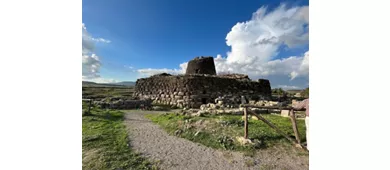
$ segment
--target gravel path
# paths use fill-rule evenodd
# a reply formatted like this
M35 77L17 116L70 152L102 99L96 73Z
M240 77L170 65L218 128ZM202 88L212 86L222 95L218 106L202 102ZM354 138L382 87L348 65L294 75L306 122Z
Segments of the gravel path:
M216 150L190 141L182 138L171 136L143 116L146 113L156 113L158 112L146 111L126 111L125 123L130 131L131 145L134 150L141 153L145 156L153 161L159 161L159 168L166 170L176 170L174 169L182 170L186 169L195 170L225 170L254 169L258 169L262 166L266 168L263 164L272 160L271 164L266 164L274 167L271 169L283 169L287 167L280 167L274 164L276 161L280 160L280 156L276 155L277 156L274 160L268 159L260 166L258 158L254 158L244 157L241 153ZM286 166L290 169L308 169L303 167L296 167ZM253 166L249 167L245 166L248 162L252 162ZM267 157L271 155L265 153L260 154ZM296 163L294 160L292 163Z

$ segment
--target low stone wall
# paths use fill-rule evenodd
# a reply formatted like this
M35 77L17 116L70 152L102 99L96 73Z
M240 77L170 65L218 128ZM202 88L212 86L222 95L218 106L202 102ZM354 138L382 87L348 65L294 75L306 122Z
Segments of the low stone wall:
M185 115L194 116L200 116L208 114L214 114L219 115L223 114L230 115L243 115L243 109L245 109L241 107L239 108L232 108L224 107L223 105L210 103L208 104L204 104L200 106L200 109L187 109L189 110L183 109L181 112L181 114ZM258 114L263 113L261 114L265 114L269 113L267 110L255 108L249 108L249 110L254 112Z
M269 99L271 96L271 88L268 80L261 79L258 81L245 80L241 77L238 79L226 76L222 77L214 75L186 75L174 76L167 74L160 74L162 75L157 75L147 78L137 79L134 96L143 99L151 99L155 103L159 104L172 105L176 106L180 108L186 107L191 108L199 108L201 104L214 103L216 98L221 96L230 101L229 103L237 105L241 103L240 98L241 96L245 96L250 100Z
M94 104L104 109L130 109L147 108L151 108L152 106L152 101L150 100L126 100L118 99L120 100L109 101L105 100L99 101L94 101Z

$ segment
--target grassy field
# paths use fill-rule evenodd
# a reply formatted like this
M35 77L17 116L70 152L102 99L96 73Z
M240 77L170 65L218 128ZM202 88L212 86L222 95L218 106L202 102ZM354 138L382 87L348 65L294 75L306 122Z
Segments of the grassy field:
M90 115L82 116L82 157L83 169L110 169L114 170L119 169L157 169L150 162L133 151L131 149L128 144L129 140L127 131L123 122L123 113L119 111L103 110L93 108ZM86 105L83 104L83 113L86 109Z
M258 120L249 119L248 130L248 138L255 142L255 145L242 146L237 142L236 137L244 136L244 121L242 120L242 116L236 115L208 115L201 117L193 117L173 114L173 113L168 114L154 114L146 115L146 117L159 125L172 135L176 135L194 142L200 143L206 146L218 149L229 150L242 151L247 154L253 154L254 151L258 149L264 149L276 145L282 145L289 146L290 144L288 140L264 123ZM293 137L294 133L292 127L290 119L274 115L262 115L268 120L274 124L287 134ZM305 141L305 124L303 120L297 120L299 132L300 132L301 141Z
M130 86L87 86L83 86L82 89L82 94L83 98L94 99L102 99L108 97L112 97L129 98L133 95L134 91L134 87Z

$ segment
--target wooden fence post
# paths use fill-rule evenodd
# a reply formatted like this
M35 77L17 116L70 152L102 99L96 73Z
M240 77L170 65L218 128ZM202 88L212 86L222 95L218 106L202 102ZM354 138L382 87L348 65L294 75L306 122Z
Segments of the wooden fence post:
M295 137L299 145L301 144L300 137L296 121L295 113L293 109L291 110L290 111L290 116L292 124L292 126L294 131Z
M260 120L264 122L272 128L276 130L276 131L287 139L291 142L295 144L297 143L296 141L287 135L282 131L270 122L260 115L258 115L254 113L250 112L250 114L255 116L256 117Z
M265 123L272 128L276 130L276 132L277 132L283 136L291 142L295 144L296 147L302 148L307 151L307 148L303 147L301 143L298 129L296 119L294 110L295 111L303 111L307 109L295 109L292 107L282 107L276 106L278 107L272 106L260 106L245 104L240 105L246 109L244 109L245 123L245 137L247 137L247 115L249 114L254 116ZM293 129L295 136L296 139L294 139L289 136L282 131L276 126L267 120L259 114L259 115L251 111L248 113L247 107L262 108L267 109L268 112L270 110L268 109L288 110L290 110L291 115L290 113L289 117L291 118Z
M92 102L92 99L90 99L89 102L88 112L90 115L90 110Z
M247 139L248 137L248 122L247 111L247 107L244 107L244 115L245 119L243 120L245 120L244 125L244 132L245 130L244 138Z

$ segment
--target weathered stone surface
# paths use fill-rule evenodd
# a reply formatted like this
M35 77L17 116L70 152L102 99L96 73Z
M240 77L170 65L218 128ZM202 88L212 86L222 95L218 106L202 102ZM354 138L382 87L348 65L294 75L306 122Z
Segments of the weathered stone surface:
M251 81L246 75L232 74L227 75L193 74L175 76L167 74L160 74L146 78L137 79L134 95L142 99L150 98L150 99L155 100L155 103L171 103L178 104L177 100L184 99L182 104L192 108L199 108L202 104L215 103L220 107L237 107L240 103L240 96L244 95L251 100L256 100L256 98L266 99L271 97L271 88L268 80ZM214 100L219 97L223 98L220 100Z
M202 116L207 113L206 112L206 111L199 110L198 112L190 114L190 116Z
M299 102L298 101L294 99L293 101L292 99L292 106L296 106Z
M247 118L250 119L251 119L252 116L251 115L247 115ZM244 120L245 120L245 116L242 116L241 119Z
M105 109L109 108L110 109L126 109L145 108L151 108L152 100L135 100L111 99L103 99L100 101L94 101L94 104L101 108Z
M253 143L250 139L246 139L243 137L236 137L236 139L238 142L239 143L242 145L244 145L253 144Z
M281 116L285 117L289 117L289 110L282 110L281 112Z
M197 57L192 60L189 61L187 66L186 73L187 74L205 74L216 75L216 71L214 62L213 57L205 57L201 56L203 57Z

